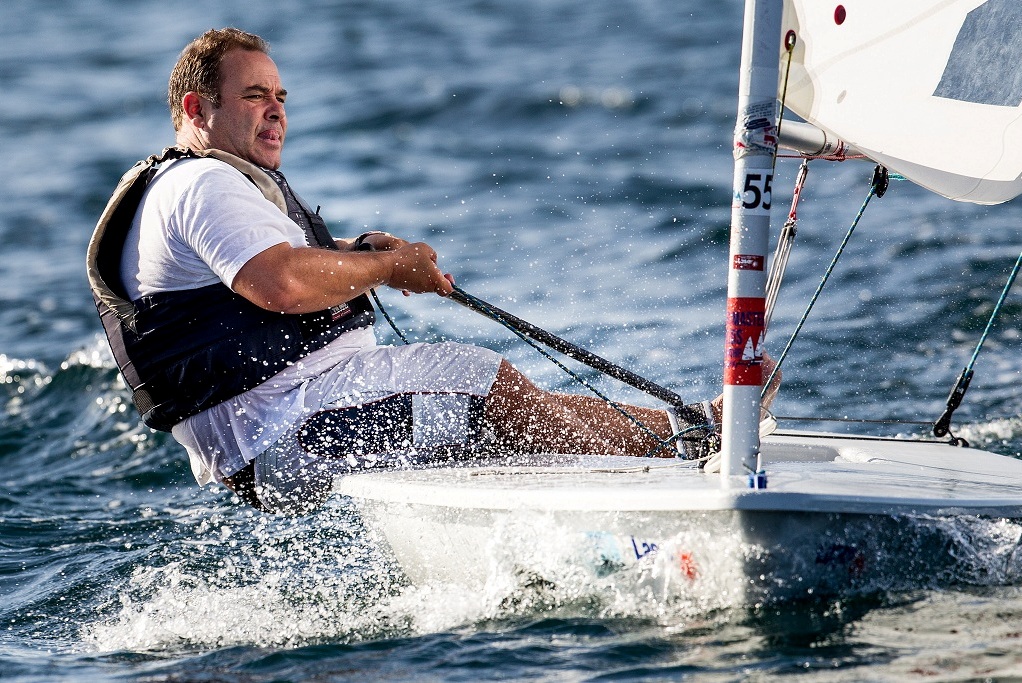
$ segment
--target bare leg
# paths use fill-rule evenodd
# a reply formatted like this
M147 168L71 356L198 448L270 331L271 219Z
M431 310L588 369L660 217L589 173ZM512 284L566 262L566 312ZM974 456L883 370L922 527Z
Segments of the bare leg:
M642 429L603 400L595 397L550 392L540 389L505 360L501 364L496 379L486 402L485 417L489 427L504 446L519 452L536 453L600 453L641 456L646 455L659 445L659 441L673 436L665 410L628 405L620 407L648 428L655 436ZM779 372L764 396L763 409L768 408L777 394L781 379ZM722 395L710 402L715 421L719 423L722 412ZM764 354L764 381L776 364L772 358ZM672 447L662 447L655 454L660 457L674 457L677 451Z
M503 360L486 403L485 417L490 427L502 443L521 452L582 453L599 453L642 456L650 452L658 443L655 438L637 426L600 398L548 392L540 389L507 362ZM664 410L625 405L623 409L643 423L661 439L668 438L672 433ZM671 447L659 450L658 455L672 457L676 454Z

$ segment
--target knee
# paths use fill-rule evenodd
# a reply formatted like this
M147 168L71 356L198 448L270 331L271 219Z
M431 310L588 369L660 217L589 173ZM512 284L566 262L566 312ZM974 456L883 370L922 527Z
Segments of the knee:
M502 359L494 382L487 398L496 398L502 400L516 400L527 394L541 392L529 379L506 360Z

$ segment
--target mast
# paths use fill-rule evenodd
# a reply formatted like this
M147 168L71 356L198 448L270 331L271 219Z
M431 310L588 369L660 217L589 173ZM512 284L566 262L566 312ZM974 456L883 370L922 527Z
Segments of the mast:
M721 481L722 487L739 486L734 477L756 471L759 451L760 390L763 378L761 342L764 334L766 271L774 159L777 145L777 95L783 0L746 0L737 117L734 140L735 163L730 245L724 368Z

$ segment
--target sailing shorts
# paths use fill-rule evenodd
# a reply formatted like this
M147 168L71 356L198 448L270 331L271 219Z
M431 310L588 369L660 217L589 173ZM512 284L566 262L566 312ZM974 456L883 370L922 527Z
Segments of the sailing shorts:
M306 405L316 407L311 414L252 461L253 489L262 510L284 514L303 514L321 505L331 493L335 477L356 471L379 467L408 465L432 460L462 456L488 441L483 422L484 401L495 379L502 357L493 351L465 344L449 342L388 347L374 347L359 351L341 367L311 382L306 388Z

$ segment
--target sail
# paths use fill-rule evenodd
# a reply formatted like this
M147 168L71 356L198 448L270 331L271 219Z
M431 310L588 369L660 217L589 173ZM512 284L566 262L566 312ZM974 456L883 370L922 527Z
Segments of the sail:
M781 97L786 107L817 127L855 146L862 153L922 186L951 199L987 204L1003 203L1022 192L1022 0L785 0L781 42L794 31L795 46L790 55L781 47Z

